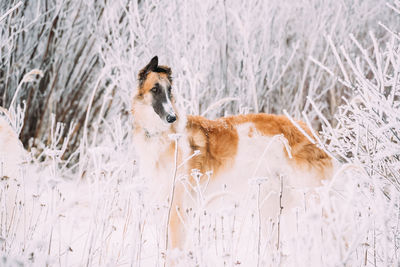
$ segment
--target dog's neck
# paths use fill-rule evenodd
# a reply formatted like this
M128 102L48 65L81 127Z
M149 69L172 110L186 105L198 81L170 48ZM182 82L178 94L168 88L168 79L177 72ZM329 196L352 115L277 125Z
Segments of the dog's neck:
M162 131L152 131L154 132L147 130L149 129L143 128L144 134L147 140L148 139L156 137L160 137L163 133Z
M133 119L133 126L134 130L133 134L144 139L148 141L152 140L163 139L169 139L167 135L174 134L184 134L186 128L187 118L185 112L179 104L175 106L176 121L171 124L166 124L160 120L155 120L154 117L150 119L147 116L140 112L143 108L141 104L134 104L132 109Z
M169 133L170 134L181 134L183 133L186 126L186 118L184 115L183 117L179 116L177 120L177 121L170 125L165 129L155 129L147 128L139 123L137 122L134 123L134 132L137 134L143 135L145 139L150 141L151 140L163 138L168 138Z

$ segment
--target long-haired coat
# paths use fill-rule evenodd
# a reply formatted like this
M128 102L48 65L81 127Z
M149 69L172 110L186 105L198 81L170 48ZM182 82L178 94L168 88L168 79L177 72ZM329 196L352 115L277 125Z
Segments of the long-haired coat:
M132 112L134 119L134 142L140 158L140 173L150 179L151 183L152 196L161 200L173 201L170 213L169 226L170 248L182 247L185 235L180 218L185 207L191 205L185 195L193 192L184 187L180 179L186 175L187 181L194 186L196 182L190 174L194 168L201 173L212 172L209 181L204 174L200 182L207 183L206 195L211 199L218 197L222 188L240 198L249 186L249 181L258 178L263 181L261 194L270 196L263 204L262 210L264 219L275 216L278 212L286 211L295 206L301 196L297 189L312 188L320 185L322 180L329 178L332 167L331 158L323 151L309 141L286 117L268 114L253 114L233 116L210 120L200 116L186 116L177 108L172 87L171 68L158 65L158 58L154 57L138 74L138 88L133 97ZM311 136L310 130L301 122L297 123ZM283 198L279 199L280 187L283 192Z

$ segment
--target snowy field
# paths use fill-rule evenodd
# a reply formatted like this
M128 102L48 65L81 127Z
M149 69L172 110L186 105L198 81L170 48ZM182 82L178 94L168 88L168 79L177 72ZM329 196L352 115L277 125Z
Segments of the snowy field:
M177 266L400 266L400 87L400 1L396 0L255 0L183 1L139 0L89 1L79 0L25 1L1 0L0 7L0 266L165 266L166 207L156 208L148 204L152 197L147 180L138 174L139 159L132 142L131 96L136 87L137 72L155 55L172 68L175 94L180 96L180 104L187 113L214 118L226 115L259 112L282 114L304 121L314 129L318 144L338 162L335 176L318 189L318 200L309 205L300 202L296 213L296 236L282 244L269 237L278 230L277 225L267 222L269 234L259 233L258 183L248 179L255 198L248 198L246 222L237 222L237 203L226 202L221 209L210 213L202 204L202 194L195 196L199 204L185 214L193 222L187 226L187 249L171 252L177 260ZM1 131L10 126L17 133L25 148L6 146Z

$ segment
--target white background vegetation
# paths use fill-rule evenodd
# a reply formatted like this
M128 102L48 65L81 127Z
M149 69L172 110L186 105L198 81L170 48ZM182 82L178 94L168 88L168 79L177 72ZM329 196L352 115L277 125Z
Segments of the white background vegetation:
M265 266L290 265L311 266L397 266L399 262L400 140L400 1L367 0L279 0L159 1L129 0L99 1L68 0L8 1L0 2L0 106L8 110L13 125L28 152L28 157L11 179L1 172L0 211L0 266L163 266L165 223L154 223L158 215L145 203L149 191L144 180L137 174L137 160L131 140L130 98L136 87L136 74L153 55L158 55L161 63L172 67L175 93L181 96L181 104L188 113L214 118L223 115L253 112L282 113L305 121L319 132L319 145L340 162L341 166L331 182L318 189L321 201L297 211L297 236L283 250L268 239L259 239L256 201L249 208L250 225L246 233L247 244L239 243L240 232L235 225L235 205L215 215L208 215L200 204L190 215L196 223L189 235L190 248L180 254L182 266Z

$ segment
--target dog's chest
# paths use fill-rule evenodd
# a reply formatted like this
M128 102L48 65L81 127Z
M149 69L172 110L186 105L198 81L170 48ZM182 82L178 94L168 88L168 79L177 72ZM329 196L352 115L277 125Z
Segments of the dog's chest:
M141 174L144 175L150 171L154 171L159 164L162 156L168 148L168 145L162 137L152 137L147 135L144 133L139 135L134 136L135 147L139 157Z

